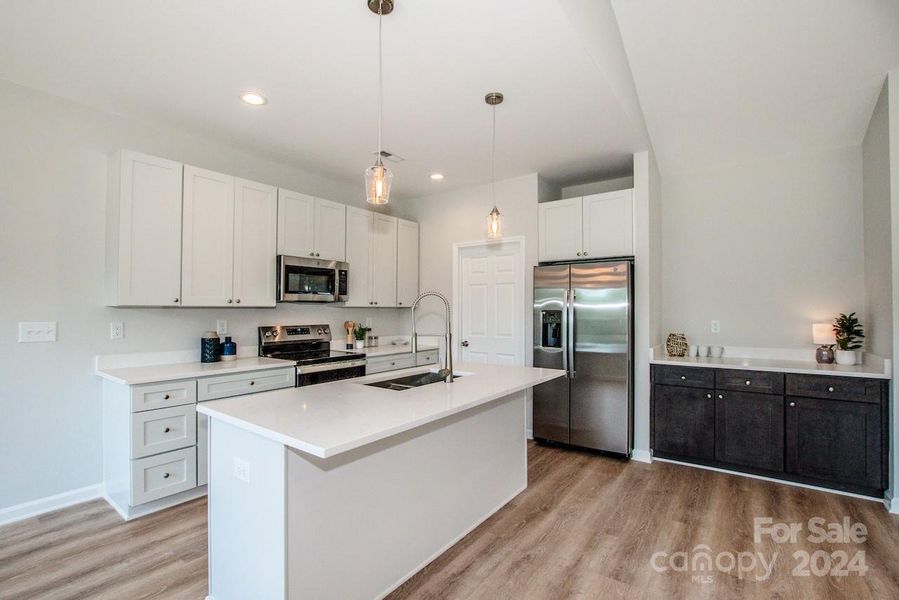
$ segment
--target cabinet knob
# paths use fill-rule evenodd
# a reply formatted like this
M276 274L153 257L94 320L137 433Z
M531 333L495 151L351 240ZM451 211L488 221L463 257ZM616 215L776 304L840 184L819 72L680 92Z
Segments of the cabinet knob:
M255 385L255 381L250 381L249 384L251 386Z
M179 302L179 298L175 297L173 301L174 303L178 303Z
M171 431L170 427L165 427L164 432L165 433L169 433Z
M170 473L166 472L163 476L164 479L168 479L170 477Z
M315 256L318 257L321 255L319 253L315 253Z
M584 251L583 254L583 256L586 256L584 257L588 256L588 252L586 251Z
M712 394L710 392L708 395L707 393L707 398L711 399L712 398Z
M398 302L398 305L402 306L400 305L404 304L402 302Z
M723 399L723 395L722 394L718 394L718 398L721 399Z
M227 302L229 304L233 303L232 302L232 299L228 299Z
M240 298L239 300L238 298L236 301L237 304L240 304L241 302Z
M681 376L680 380L681 379L682 380L686 380L686 377L685 376Z
M378 305L378 302L376 301L375 300L374 305Z
M795 407L796 405L796 403L791 401L789 404L790 407Z
M831 386L829 387L828 388L828 392L833 392L834 390L835 389Z
M315 255L315 253L314 252L310 252L309 256L314 257Z
M744 384L748 386L751 385L751 381L750 380L746 380Z
M581 252L577 252L577 256L581 256Z
M170 395L169 394L165 394L164 396L164 400L166 400L170 399Z

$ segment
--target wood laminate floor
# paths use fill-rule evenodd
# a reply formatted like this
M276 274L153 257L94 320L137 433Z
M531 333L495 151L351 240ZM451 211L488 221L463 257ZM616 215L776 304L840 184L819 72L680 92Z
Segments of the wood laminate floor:
M660 462L649 465L531 444L529 448L529 489L391 594L390 599L473 599L740 598L829 599L899 598L899 517L888 514L880 503ZM49 598L169 598L202 600L206 592L206 502L202 499L125 524L103 501L90 502L0 528L0 599ZM807 521L815 516L830 522L861 522L868 529L865 543L809 542ZM652 556L661 567L679 550L692 560L694 547L705 545L725 570L656 572L651 565ZM754 517L770 517L776 522L804 524L795 542L777 544L767 536L758 544L753 538ZM829 568L839 567L841 550L849 557L864 551L866 574L815 575L814 569L824 573L825 557L837 552ZM755 570L739 576L723 553L760 553L773 567L767 580L757 558ZM792 574L799 563L793 553L820 553L806 577ZM680 567L683 560L675 555L674 565Z

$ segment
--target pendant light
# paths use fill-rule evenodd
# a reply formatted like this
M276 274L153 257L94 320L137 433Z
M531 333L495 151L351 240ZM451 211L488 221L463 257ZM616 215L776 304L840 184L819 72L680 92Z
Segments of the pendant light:
M393 173L383 165L381 141L382 133L383 78L382 71L382 16L393 12L393 0L367 0L368 7L374 13L378 15L378 152L377 159L374 165L365 170L364 177L367 203L380 205L388 203Z
M502 236L502 216L496 206L495 185L495 159L496 137L496 106L502 103L504 99L503 93L493 92L485 95L485 102L492 107L493 111L492 120L492 137L491 160L491 189L494 206L487 219L487 234L489 239L500 239Z

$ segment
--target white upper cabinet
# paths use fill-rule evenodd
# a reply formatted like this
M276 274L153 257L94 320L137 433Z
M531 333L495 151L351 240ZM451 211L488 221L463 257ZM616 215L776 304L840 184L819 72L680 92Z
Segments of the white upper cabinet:
M372 245L371 249L372 265L371 273L372 301L375 306L384 307L397 306L397 245L398 223L395 217L374 213L372 227Z
M181 163L128 151L119 151L110 160L107 213L106 266L107 304L114 306L179 306L181 301L181 251L182 183L183 167Z
M410 307L419 294L419 223L397 219L397 307Z
M591 195L583 197L583 238L582 257L593 258L619 257L634 255L633 232L633 196L632 189Z
M184 171L182 266L182 306L228 306L233 304L233 266L235 177L186 165Z
M234 263L233 288L234 304L241 306L266 307L276 306L276 269L277 191L275 187L242 179L236 179L234 201Z
M281 189L278 192L278 254L301 257L310 257L328 260L345 261L346 209L345 205L287 190Z
M564 260L574 258L578 258L582 248L582 237L581 218L582 208L581 197L552 202L540 203L538 207L539 230L538 251L540 261Z
M322 199L316 197L315 206L315 214L314 249L316 258L339 261L343 262L345 258L346 220L346 206L341 204Z
M346 207L346 261L349 265L349 293L346 306L366 306L393 307L397 306L397 274L398 220L394 217L352 207Z
M634 254L633 211L633 190L623 190L539 204L539 244L538 257L540 261L577 260L588 258L605 258L629 256Z
M346 261L349 265L348 294L346 306L371 306L371 232L374 213L353 207L346 207Z
M283 189L278 189L278 254L299 257L314 257L315 239L315 198L302 194Z

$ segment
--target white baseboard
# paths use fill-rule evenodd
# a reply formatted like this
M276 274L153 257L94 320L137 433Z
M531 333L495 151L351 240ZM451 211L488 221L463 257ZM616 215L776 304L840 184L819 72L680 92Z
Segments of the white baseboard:
M97 484L42 498L6 508L0 510L0 525L4 525L87 501L96 499L101 497L103 493L103 484Z
M646 450L633 449L631 455L631 459L637 461L637 462L650 463L652 462L652 456L650 452Z
M886 490L884 498L884 504L887 510L891 513L895 514L899 514L899 498L894 497L890 490Z

